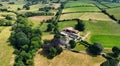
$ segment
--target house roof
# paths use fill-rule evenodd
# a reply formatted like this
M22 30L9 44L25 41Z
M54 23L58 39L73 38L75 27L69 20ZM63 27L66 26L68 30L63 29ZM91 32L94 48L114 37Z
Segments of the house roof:
M76 30L71 27L68 27L63 30L63 31L74 32L72 33L77 33L80 32Z

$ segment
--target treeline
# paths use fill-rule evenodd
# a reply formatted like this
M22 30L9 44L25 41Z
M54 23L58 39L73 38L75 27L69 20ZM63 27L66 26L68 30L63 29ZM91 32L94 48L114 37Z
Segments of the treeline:
M18 16L17 19L16 23L14 24L12 28L12 32L10 38L11 45L13 45L15 49L14 54L16 54L14 66L34 66L34 63L33 58L35 54L36 51L42 46L41 39L42 34L39 28L33 29L32 30L32 25L30 21L26 20L28 19L20 16Z
M5 19L0 19L0 26L11 26L13 22Z
M45 12L27 12L23 15L27 17L38 16L53 16L54 14L55 13Z

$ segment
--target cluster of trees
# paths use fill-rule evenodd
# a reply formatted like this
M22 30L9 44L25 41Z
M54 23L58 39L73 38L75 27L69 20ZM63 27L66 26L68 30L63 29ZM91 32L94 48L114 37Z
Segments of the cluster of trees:
M9 10L5 8L0 8L0 12L7 12Z
M74 19L77 20L77 24L75 25L75 29L80 31L84 31L85 30L85 26L82 20L78 19Z
M39 28L34 29L33 30L31 26L32 26L30 21L27 20L27 18L24 18L20 16L18 16L18 18L15 24L13 25L12 30L13 30L11 34L10 39L11 45L13 45L15 49L14 53L16 54L14 66L34 66L33 59L35 52L42 46L41 39L42 34Z
M52 7L45 7L43 8L39 8L39 11L42 11L49 12L49 10L54 10L56 8Z
M120 48L116 46L115 45L112 49L112 53L103 54L102 56L105 58L106 58L107 61L103 62L100 66L117 66L120 60L119 58L120 54Z
M0 3L0 6L2 6L4 5Z
M91 44L86 41L81 40L80 43L80 44L84 45L87 49L87 52L88 54L96 56L96 55L100 55L104 48L103 47L100 43L95 43Z
M62 2L58 12L56 14L54 18L46 22L50 23L47 25L47 30L45 31L51 32L51 31L55 33L55 34L59 34L58 26L58 22L61 14L62 13L62 9L63 9L65 4L63 3Z
M4 19L0 19L0 26L11 26L12 25L12 21L11 21Z

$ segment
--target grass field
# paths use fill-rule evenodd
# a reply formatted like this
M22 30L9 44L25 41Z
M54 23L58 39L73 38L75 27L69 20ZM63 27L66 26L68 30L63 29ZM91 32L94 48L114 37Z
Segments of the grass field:
M69 13L82 12L97 12L95 11L99 12L100 10L96 7L76 7L72 8L67 8L63 9L63 12L61 13Z
M91 33L91 39L90 37L89 42L93 42L91 43L95 42L102 43L103 46L109 48L110 48L116 45L119 46L120 46L120 43L118 42L120 37L120 28L119 30L120 26L120 25L113 22L109 22L108 20L108 22L104 21L96 21L98 22L93 23L95 22L85 22L86 26L86 31L90 31Z
M73 27L74 28L77 23L77 21L75 20L71 20L73 21L66 21L60 22L58 23L59 29L60 30L61 30L67 27Z
M84 13L70 13L61 15L60 20L62 20L73 19L78 18L82 20L90 20L88 19L99 20L108 21L112 21L108 16L102 13L93 12L89 13L91 12L88 12Z
M94 4L98 6L98 7L103 9L107 8L109 8L97 2L94 2Z
M120 7L120 3L115 3L111 2L113 3L109 2L100 2L103 4L107 6L112 8L113 7Z
M11 61L13 55L13 51L14 51L12 47L10 46L9 45L8 39L10 35L11 31L10 33L10 28L12 27L4 27L4 29L2 28L3 29L1 33L0 34L0 66L12 66L13 65L13 61Z
M100 56L96 57L92 57L88 55L80 53L76 53L66 50L65 50L59 55L52 59L53 60L48 59L39 53L41 53L41 50L39 50L39 51L35 56L34 61L35 59L35 66L98 66L104 61L106 60Z
M0 12L0 16L8 15L12 16L16 16L17 15L11 12Z
M112 48L110 47L116 46L120 47L120 41L119 43L120 37L120 36L110 35L93 35L90 39L91 42L99 42L105 47Z
M76 7L92 7L96 5L89 3L84 3L78 2L74 1L76 2L67 2L69 3L65 4L65 8Z
M52 18L52 16L32 16L34 17L29 17L29 19L35 22L35 21L39 21L39 22L44 20L44 21L48 20Z
M119 13L120 8L113 8L111 9L107 9L107 11L110 15L114 15L116 17L114 18L120 19L120 11Z

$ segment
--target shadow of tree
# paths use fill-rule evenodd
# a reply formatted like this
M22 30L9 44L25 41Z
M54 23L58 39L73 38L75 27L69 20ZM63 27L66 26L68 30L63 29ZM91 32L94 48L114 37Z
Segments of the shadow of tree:
M41 51L38 52L38 54L42 55L48 59L54 59L49 56L49 52L41 50Z

